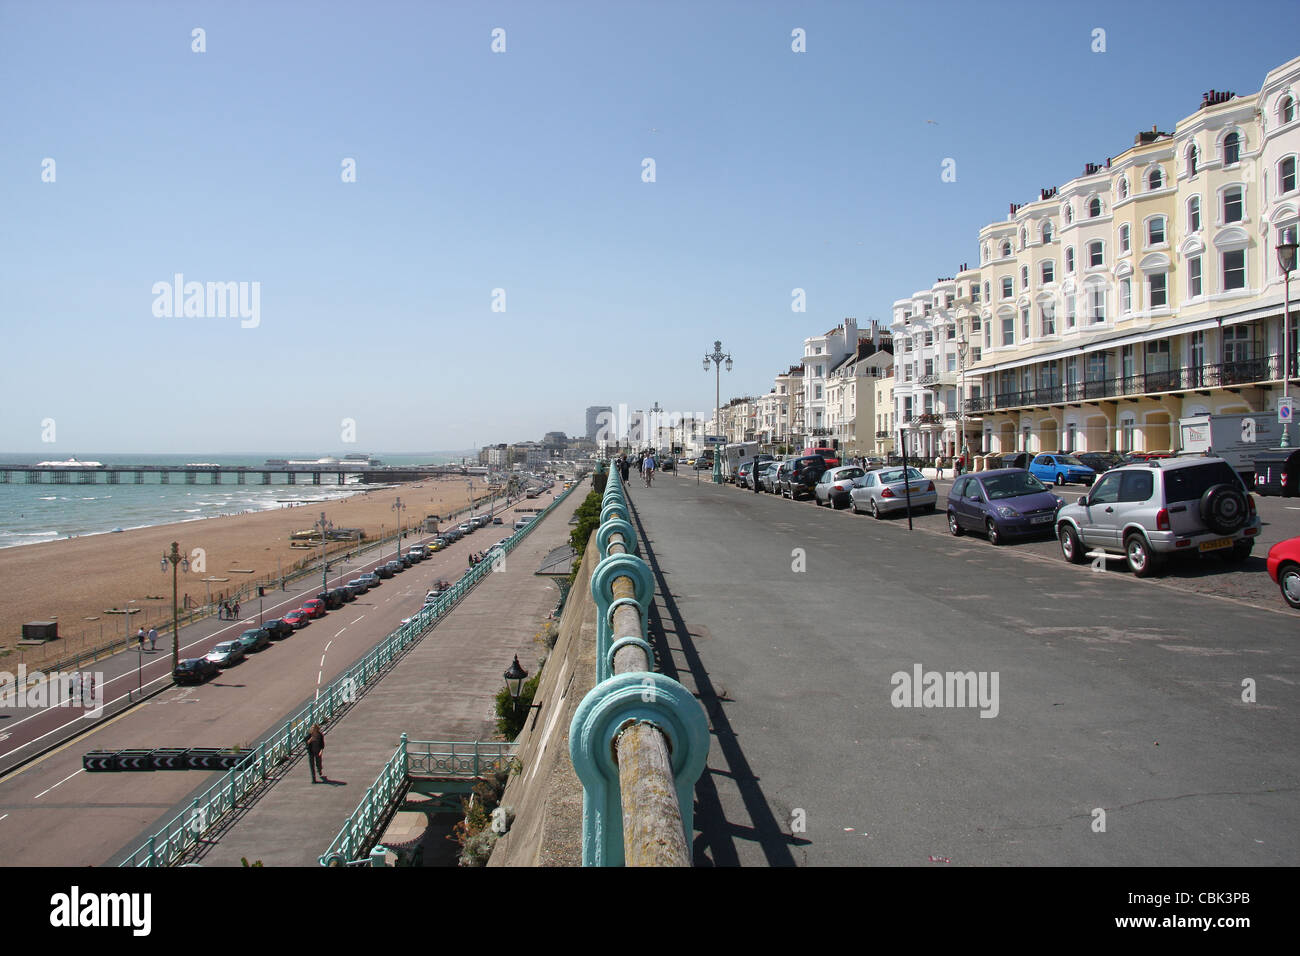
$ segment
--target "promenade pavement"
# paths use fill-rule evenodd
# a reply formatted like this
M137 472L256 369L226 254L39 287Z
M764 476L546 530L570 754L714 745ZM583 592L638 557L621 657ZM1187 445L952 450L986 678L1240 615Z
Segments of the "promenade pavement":
M560 597L556 581L533 574L548 551L568 541L570 518L590 487L579 487L511 552L502 571L490 574L416 645L327 732L323 764L329 783L313 785L305 757L298 757L276 783L220 833L196 860L205 866L240 866L242 856L269 866L319 866L318 861L396 749L403 731L412 740L495 740L494 697L515 654L531 673L543 652L533 638ZM545 505L547 498L526 504Z
M661 669L695 691L709 716L713 737L706 771L696 786L696 865L1286 865L1300 854L1300 756L1293 744L1300 719L1300 682L1294 612L1168 587L966 537L907 531L906 521L873 519L685 478L633 486L630 501L657 590L649 621ZM964 706L950 694L909 703L895 695L918 666L927 674L971 673L999 681L993 707Z

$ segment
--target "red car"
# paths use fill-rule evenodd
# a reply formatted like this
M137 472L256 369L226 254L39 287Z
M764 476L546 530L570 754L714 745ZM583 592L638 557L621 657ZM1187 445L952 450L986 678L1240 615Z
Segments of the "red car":
M303 604L301 609L309 613L310 617L314 619L325 616L326 612L326 607L325 602L319 599L309 599Z
M302 607L287 614L282 619L296 629L304 627L310 620L310 613Z
M1267 569L1270 576L1278 585L1283 598L1291 608L1300 610L1300 537L1294 537L1272 545L1267 556Z
M840 458L836 449L829 447L810 447L804 449L802 453L804 457L808 456L819 455L824 459L828 467L835 467L841 464Z

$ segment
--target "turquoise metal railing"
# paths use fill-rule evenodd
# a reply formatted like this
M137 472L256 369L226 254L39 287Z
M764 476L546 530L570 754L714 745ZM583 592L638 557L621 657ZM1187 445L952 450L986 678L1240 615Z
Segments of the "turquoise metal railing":
M578 705L570 725L570 757L583 786L583 866L689 866L693 826L693 789L706 764L710 740L707 716L700 704L682 684L652 670L654 655L647 634L648 607L654 592L652 572L638 553L639 546L624 488L616 468L610 468L602 501L601 522L594 534L600 559L593 570L589 587L597 608L597 684Z
M361 690L379 678L390 664L453 608L495 565L489 558L468 569L455 584L383 640L367 656L320 692L305 708L258 744L246 764L229 772L162 827L118 865L125 867L171 866L202 842L203 837L248 793L263 783L277 766L288 760L302 744L308 729L315 723L326 724L355 702ZM524 527L513 533L502 547L508 554L581 483L566 489Z
M379 828L387 819L392 809L403 797L411 777L446 777L470 780L489 774L508 770L515 757L514 744L490 742L409 741L404 733L399 746L324 854L317 859L325 867L360 864L381 835Z

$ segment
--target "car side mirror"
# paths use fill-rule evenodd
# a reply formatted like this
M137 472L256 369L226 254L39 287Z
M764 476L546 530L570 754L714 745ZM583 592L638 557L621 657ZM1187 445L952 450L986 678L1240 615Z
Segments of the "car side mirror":
M1086 506L1089 504L1087 495L1081 495L1077 500L1077 504L1082 506Z

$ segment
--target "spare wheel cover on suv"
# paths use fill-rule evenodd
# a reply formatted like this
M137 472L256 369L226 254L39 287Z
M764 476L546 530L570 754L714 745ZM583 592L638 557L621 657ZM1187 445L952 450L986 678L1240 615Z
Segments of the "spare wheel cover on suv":
M1243 527L1248 520L1247 503L1242 491L1225 482L1209 487L1201 497L1199 504L1200 515L1208 527L1220 534L1231 534Z

